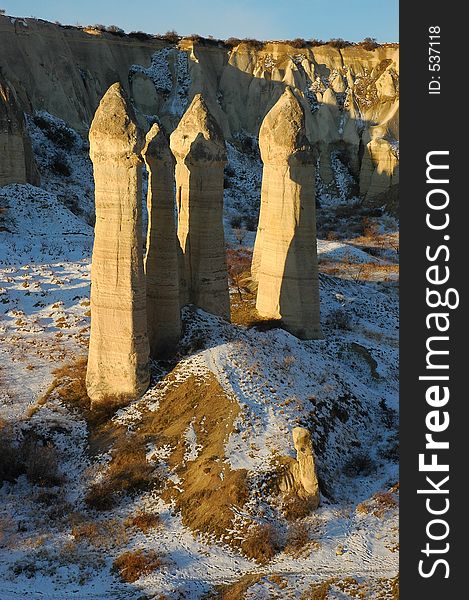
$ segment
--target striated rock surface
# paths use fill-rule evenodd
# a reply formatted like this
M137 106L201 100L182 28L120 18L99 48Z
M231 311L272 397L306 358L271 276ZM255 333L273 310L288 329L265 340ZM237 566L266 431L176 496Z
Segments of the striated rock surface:
M283 457L282 465L277 482L278 491L307 500L311 510L315 510L319 506L320 500L320 495L319 484L316 471L314 453L310 433L306 428L300 427L295 427L292 432L293 440L297 455L296 460L290 457Z
M34 160L29 137L25 129L23 113L19 106L14 93L2 76L0 71L0 187L12 183L30 183L34 185L39 185L39 177Z
M315 508L319 505L320 498L319 489L319 485L316 472L314 455L310 433L307 429L300 427L295 427L292 432L294 444L297 453L298 473L298 480L307 496L314 498Z
M170 355L175 349L181 335L181 326L179 292L178 248L175 219L174 180L174 162L165 133L159 125L154 124L147 135L143 155L149 173L147 203L148 213L147 247L144 262L146 281L148 335L151 355L154 358Z
M119 81L144 114L157 114L169 133L176 126L188 100L201 92L210 111L221 127L226 140L234 141L246 135L257 137L263 119L288 85L310 105L306 118L307 137L318 147L320 157L319 172L327 185L336 186L330 153L340 150L348 159L348 167L357 179L361 173L363 149L373 136L369 130L384 123L399 106L399 49L397 45L385 45L370 51L356 45L339 49L327 45L299 48L284 42L269 42L262 45L243 42L232 48L204 45L188 39L182 40L177 48L170 49L166 41L148 37L119 36L93 29L65 27L35 19L13 19L0 15L0 67L15 92L22 111L45 110L61 118L81 133L86 132L102 95L114 81ZM372 184L369 194L369 163L365 160L360 194L371 199L377 188ZM398 139L398 129L393 127L392 135L380 136L394 143ZM381 165L373 164L378 172Z
M315 187L314 153L306 136L304 110L291 90L287 89L266 117L261 127L259 139L261 155L264 165L261 198L261 215L258 233L256 237L254 256L256 263L254 271L258 284L256 307L261 315L268 318L282 319L286 329L301 339L312 339L320 337L318 272L316 248Z
M142 195L141 174L142 165L139 155L143 146L143 138L137 126L134 113L120 85L115 83L108 90L101 101L90 129L90 155L93 162L95 187L96 221L91 276L91 330L86 384L88 393L93 403L120 401L137 397L146 391L149 384L149 347L147 333L145 286L143 267L141 199Z
M209 312L229 319L230 309L225 246L223 224L223 189L224 167L226 163L226 150L223 135L217 123L210 113L202 97L199 93L194 98L170 139L171 150L176 158L176 199L178 210L178 235L183 255L183 278L181 304L191 303Z

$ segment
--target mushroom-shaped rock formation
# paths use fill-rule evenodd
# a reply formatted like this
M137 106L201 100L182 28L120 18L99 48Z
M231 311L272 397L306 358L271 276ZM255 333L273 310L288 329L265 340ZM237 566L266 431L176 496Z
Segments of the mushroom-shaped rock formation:
M150 346L150 353L153 358L168 356L174 351L179 340L181 331L179 291L178 247L175 218L174 183L174 160L165 133L158 124L154 124L148 133L143 151L143 155L149 174L147 202L148 214L148 224L146 253L144 261L146 280L148 334Z
M143 146L143 137L137 126L134 112L120 85L116 83L110 87L102 99L94 117L89 134L91 159L93 163L95 186L96 221L91 273L91 329L86 386L93 404L120 402L138 397L145 392L149 384L149 347L147 333L145 285L143 268L141 194L142 163L139 155Z
M193 304L209 312L229 319L230 309L225 246L223 224L223 177L226 160L226 147L221 129L209 111L202 95L196 94L176 129L170 137L171 150L176 158L176 199L178 210L178 234L183 256L184 272L181 277L182 285L181 304Z
M259 140L261 155L264 164L261 197L261 211L253 258L253 275L258 283L256 308L261 315L268 318L282 319L286 329L298 337L304 339L320 338L318 273L316 242L315 184L314 153L306 136L304 111L298 100L288 87L278 101L266 116L261 126Z

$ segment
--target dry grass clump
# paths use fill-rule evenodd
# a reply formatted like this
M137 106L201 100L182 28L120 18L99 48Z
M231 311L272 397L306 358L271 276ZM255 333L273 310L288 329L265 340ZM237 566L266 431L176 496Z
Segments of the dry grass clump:
M80 410L92 430L108 421L113 414L121 407L128 403L128 398L124 396L120 397L110 397L101 402L97 405L92 405L91 400L87 394L86 385L87 356L81 356L74 361L65 364L59 368L53 371L54 376L54 380L44 394L28 412L27 416L30 417L54 395L58 396L61 400L72 408L76 408Z
M310 497L302 498L295 494L287 494L282 501L282 510L283 514L288 521L293 521L304 518L312 512L315 508L314 503Z
M300 600L327 600L329 592L332 586L336 582L336 578L331 578L321 582L315 582L300 596Z
M259 564L267 564L281 549L277 533L271 524L256 524L247 531L241 544L241 550L248 558L256 560Z
M293 556L299 556L305 548L310 543L310 534L309 527L304 523L299 522L291 525L288 530L285 552Z
M161 525L161 517L157 514L151 513L143 511L139 511L134 515L127 517L124 523L127 527L134 527L138 529L144 533L147 533L151 529L153 529Z
M63 481L63 477L59 471L59 461L57 449L51 442L44 440L32 430L22 431L22 440L15 442L13 428L4 422L0 422L0 483L7 481L14 483L20 475L25 475L30 483L46 487L59 486Z
M112 459L104 474L103 479L91 486L85 498L85 502L89 507L100 511L111 509L123 494L136 492L148 489L152 486L159 485L159 481L154 475L154 467L147 462L145 440L134 434L130 436L118 439L112 453Z
M388 511L396 507L398 503L391 490L386 492L379 492L374 494L370 500L361 503L357 505L356 510L357 514L371 514L378 518L383 518Z
M110 519L105 521L86 521L73 525L71 532L76 542L85 542L90 544L95 547L102 548L108 548L125 545L128 541L128 537L124 525L116 519Z
M130 583L137 581L140 577L150 574L164 565L162 555L152 550L145 550L128 551L120 555L114 560L112 569L120 578L123 582Z
M254 573L248 573L242 577L237 581L233 583L216 586L215 590L204 596L204 600L244 600L244 599L249 588L257 583L262 579L263 575Z
M63 478L59 473L59 462L57 450L53 444L49 442L44 445L38 440L31 439L26 441L20 450L20 458L22 456L25 466L26 476L31 483L43 486L54 486L59 485L63 482Z

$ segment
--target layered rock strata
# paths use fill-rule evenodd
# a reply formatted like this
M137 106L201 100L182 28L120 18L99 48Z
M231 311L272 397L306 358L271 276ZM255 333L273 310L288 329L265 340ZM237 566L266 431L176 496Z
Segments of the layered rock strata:
M281 97L265 118L260 129L259 142L263 167L263 176L261 196L261 212L253 259L254 276L258 283L256 307L261 316L268 318L281 319L286 329L301 339L312 339L320 337L318 273L316 243L315 186L314 152L306 136L304 109L288 87Z
M145 285L143 268L141 194L142 163L139 155L143 146L143 137L137 125L133 110L119 84L113 84L101 100L90 129L90 155L93 163L95 187L96 221L91 276L91 330L86 384L88 393L93 403L116 402L137 397L145 392L149 384L149 346L147 332Z
M283 462L277 482L278 490L288 495L293 495L308 501L309 509L314 510L319 506L320 500L320 495L319 484L316 471L314 453L310 434L308 430L302 427L295 427L292 432L293 440L297 456L296 460L291 457L283 457Z
M30 140L24 126L24 117L12 89L0 73L0 187L12 183L30 183L34 185L40 185L39 177L33 156Z
M159 125L154 124L147 135L143 155L149 175L147 200L148 222L146 253L144 261L146 284L148 333L151 357L155 358L167 356L175 350L181 334L179 291L178 247L175 218L174 179L174 160L165 133Z
M176 199L178 210L178 235L183 257L181 304L193 304L211 313L229 319L230 309L225 246L223 224L223 190L224 168L227 159L225 143L221 129L209 111L201 95L197 93L170 139L171 149L177 161L176 168Z

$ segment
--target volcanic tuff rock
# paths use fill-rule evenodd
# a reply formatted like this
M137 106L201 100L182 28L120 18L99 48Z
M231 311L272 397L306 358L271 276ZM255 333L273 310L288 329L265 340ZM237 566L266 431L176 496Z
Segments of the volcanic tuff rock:
M319 485L316 472L314 455L310 433L307 429L300 427L295 427L292 432L294 444L297 453L298 473L298 480L306 496L314 499L315 509L319 504L320 498L319 489Z
M143 155L149 174L147 202L148 214L147 248L144 262L146 281L148 331L151 356L156 358L170 353L175 349L181 333L180 304L179 297L178 244L175 221L174 178L174 161L165 133L159 125L154 124L147 135Z
M202 93L208 108L223 130L225 139L232 141L243 135L257 136L262 121L288 85L310 105L305 124L308 138L320 150L320 172L325 182L333 185L330 152L338 148L348 159L348 166L358 179L362 166L364 171L360 179L360 194L369 198L386 184L380 174L393 168L390 152L397 156L395 149L398 138L397 118L399 102L399 47L383 46L370 51L354 46L338 49L328 45L298 48L283 42L269 42L260 47L244 42L231 49L202 45L190 40L181 40L180 51L168 52L168 43L154 38L142 39L114 35L96 30L68 28L33 19L12 19L0 15L0 65L13 90L23 111L45 110L62 119L75 129L85 133L103 94L113 82L119 81L127 93L132 93L137 106L144 114L157 114L169 132L176 124L185 104L198 93ZM363 152L372 138L389 141L388 150ZM376 186L370 172L376 172L380 183ZM163 70L168 72L168 81L160 81ZM393 171L391 185L397 184L397 172Z
M24 127L24 117L16 99L14 91L2 77L0 71L0 187L12 183L31 183L39 186L39 176L34 162L30 140Z
M223 135L217 123L210 113L202 96L197 94L170 138L171 149L176 159L176 199L178 210L178 235L183 254L183 268L181 298L181 304L191 303L207 311L229 319L230 307L223 223L223 190L224 168L226 161L226 150Z
M91 329L86 383L88 394L94 403L112 400L135 398L145 392L149 384L149 345L147 335L146 303L142 248L141 179L142 164L139 156L143 146L143 138L138 128L133 110L120 85L116 83L110 87L101 101L90 129L90 155L93 162L95 186L96 221L91 276Z
M320 337L318 272L316 248L315 185L314 153L306 136L304 110L289 87L263 121L259 137L261 156L264 163L261 198L261 211L253 258L254 276L258 282L256 308L264 318L281 318L287 330L304 340Z
M292 431L293 441L297 455L296 460L291 457L283 457L282 464L276 483L276 487L279 491L290 495L293 494L300 498L308 500L311 510L315 510L319 506L320 498L319 484L316 471L314 453L310 433L306 428L300 427L295 427Z

